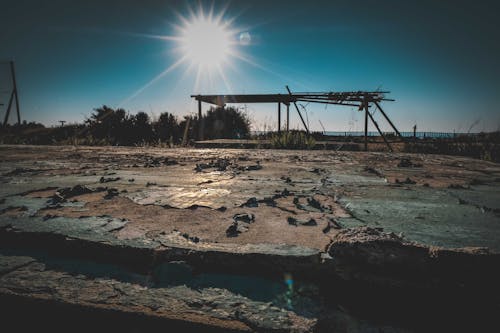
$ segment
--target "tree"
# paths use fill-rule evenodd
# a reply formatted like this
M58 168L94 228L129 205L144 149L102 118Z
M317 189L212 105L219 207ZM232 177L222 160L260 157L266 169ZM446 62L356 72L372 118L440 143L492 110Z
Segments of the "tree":
M135 139L135 143L150 142L153 140L154 136L152 127L150 121L149 116L144 112L140 111L134 116L132 120L133 124L133 132L128 135L132 135Z
M245 113L233 107L212 107L203 118L204 118L204 124L205 128L204 132L204 136L209 139L224 138L241 138L248 137L250 130L250 121Z
M134 143L133 137L130 136L130 131L132 128L133 124L131 119L127 112L123 109L119 109L115 110L104 105L102 107L94 109L94 112L86 122L93 137L99 139L105 139L109 144L118 145L129 145Z
M164 142L171 139L175 142L179 142L182 132L176 116L167 112L163 112L165 113L161 113L157 121L153 125L156 137L160 140Z

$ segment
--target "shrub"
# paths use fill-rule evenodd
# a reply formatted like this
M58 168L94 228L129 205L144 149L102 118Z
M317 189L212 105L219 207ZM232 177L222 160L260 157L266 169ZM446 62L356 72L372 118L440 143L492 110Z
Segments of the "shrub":
M247 138L250 133L250 121L245 113L233 107L212 107L207 112L205 116L203 116L204 128L204 139L233 138Z
M314 138L303 131L297 131L293 130L293 131L284 132L272 135L271 140L271 147L281 149L311 149L315 147L316 141Z

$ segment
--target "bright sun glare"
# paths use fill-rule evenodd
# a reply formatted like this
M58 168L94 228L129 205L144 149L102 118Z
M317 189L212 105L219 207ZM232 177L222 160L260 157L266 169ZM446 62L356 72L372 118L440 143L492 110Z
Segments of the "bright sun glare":
M227 59L231 52L231 34L223 24L217 20L202 16L194 19L186 24L182 30L182 34L180 39L182 52L193 65L197 65L210 70L222 65Z
M234 18L225 18L225 9L215 13L213 5L207 12L200 6L196 12L189 8L190 16L186 17L179 14L179 24L174 24L176 33L170 36L166 35L143 35L146 37L155 38L170 42L175 42L177 46L170 49L178 54L178 59L164 70L120 103L120 105L126 104L166 75L184 64L188 65L184 75L191 73L194 68L195 76L193 92L197 92L201 89L212 89L217 80L221 79L228 91L232 91L230 83L226 75L226 69L235 69L233 60L240 60L259 68L264 68L252 60L249 56L243 53L241 49L251 44L251 36L248 31L235 29L232 25Z

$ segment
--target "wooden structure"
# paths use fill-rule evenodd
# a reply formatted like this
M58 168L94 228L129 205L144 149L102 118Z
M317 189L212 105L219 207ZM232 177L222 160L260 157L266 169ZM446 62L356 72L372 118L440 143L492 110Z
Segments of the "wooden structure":
M364 111L365 115L364 130L364 140L365 150L367 150L368 136L368 118L373 123L391 152L392 148L375 120L369 110L372 106L376 107L394 130L397 135L402 138L400 133L379 104L384 101L395 101L384 97L389 91L366 91L344 92L306 92L292 93L287 85L286 87L288 94L255 94L233 95L191 95L191 97L198 101L198 117L202 120L202 102L223 107L227 104L238 103L277 103L278 115L278 132L281 132L281 104L286 105L286 130L289 131L289 105L293 104L307 133L309 133L309 129L297 105L297 102L302 102L341 105L355 107L360 111ZM203 141L203 125L201 122L200 126L199 139Z
M10 113L14 99L15 99L17 115L17 121L19 125L21 122L20 112L19 99L18 95L16 78L15 73L14 64L13 60L8 62L3 62L3 64L9 63L10 67L12 82L12 87L8 104L4 119L3 125L6 126L7 124Z

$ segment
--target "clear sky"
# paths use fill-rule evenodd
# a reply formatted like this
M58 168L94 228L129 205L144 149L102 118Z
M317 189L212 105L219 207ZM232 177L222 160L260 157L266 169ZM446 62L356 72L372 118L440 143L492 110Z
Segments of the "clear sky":
M415 123L421 131L466 131L474 124L472 131L500 130L499 96L500 90L500 23L498 1L313 1L185 1L88 0L84 1L38 0L0 0L0 60L15 59L22 118L50 125L60 120L81 121L95 108L105 104L112 107L122 107L131 112L145 111L154 116L166 111L182 116L197 110L189 95L197 93L286 93L285 84L295 91L390 90L395 102L386 102L384 107L401 131L410 130ZM189 58L157 79L152 80L185 56L185 42L177 40L192 20L190 9L199 16L200 4L206 16L213 4L215 17L223 12L220 22L230 34L232 53L220 64L221 72L204 68L196 84L197 68ZM352 108L305 105L311 129L321 130L320 119L326 130L362 130L363 115ZM276 126L276 105L251 104L246 109L258 130ZM9 80L5 66L0 66L0 103L7 104ZM298 127L298 116L292 112L292 127ZM0 117L5 113L5 105L0 107Z

